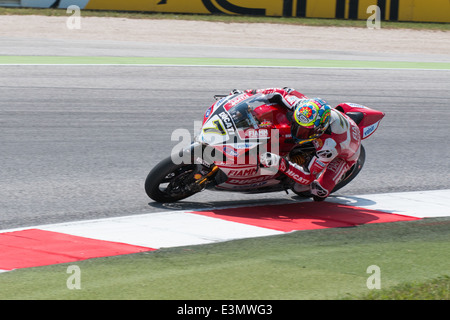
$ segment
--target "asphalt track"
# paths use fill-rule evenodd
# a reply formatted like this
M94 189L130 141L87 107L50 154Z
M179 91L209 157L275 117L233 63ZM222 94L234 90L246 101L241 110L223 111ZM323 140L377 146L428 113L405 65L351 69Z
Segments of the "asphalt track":
M143 189L143 183L148 172L157 162L167 156L178 141L170 141L173 130L183 128L193 131L195 121L199 121L207 107L213 103L212 95L228 93L230 89L290 86L310 96L320 96L334 105L343 102L355 102L384 111L386 116L377 132L364 143L367 154L366 165L357 179L338 193L348 195L423 190L450 189L449 143L450 115L448 111L450 74L448 70L312 68L281 68L192 66L60 65L0 65L0 144L1 148L0 203L0 229L109 217L114 217L178 209L197 209L232 205L257 204L296 201L293 194L275 193L260 195L248 195L236 193L203 192L177 204L162 205L149 201ZM24 43L15 42L8 54L23 54ZM32 50L48 54L43 45L49 42L41 41ZM281 49L276 57L285 56Z

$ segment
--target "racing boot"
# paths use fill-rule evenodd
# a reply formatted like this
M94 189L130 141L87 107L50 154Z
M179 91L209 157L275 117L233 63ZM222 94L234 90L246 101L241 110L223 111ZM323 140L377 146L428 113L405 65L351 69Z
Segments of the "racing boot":
M314 201L322 201L326 199L329 194L329 191L320 185L320 183L316 180L312 182L310 186L310 191L313 196Z
M349 169L353 163L340 158L335 158L327 167L325 171L314 181L311 184L311 192L315 201L321 201L328 197L330 193L335 187L342 177Z

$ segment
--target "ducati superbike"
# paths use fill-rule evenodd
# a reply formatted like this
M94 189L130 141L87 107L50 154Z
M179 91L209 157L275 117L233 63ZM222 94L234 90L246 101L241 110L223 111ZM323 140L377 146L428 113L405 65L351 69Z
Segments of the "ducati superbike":
M311 142L300 144L296 143L291 135L290 122L286 114L286 109L267 100L263 94L248 95L243 93L215 96L216 101L205 111L200 132L194 139L190 145L162 160L151 170L145 181L145 191L152 200L162 203L175 202L189 197L205 189L224 192L261 193L286 191L290 190L301 197L312 197L307 186L300 187L291 179L277 170L263 167L259 162L259 155L265 152L276 153L301 166L306 169L316 150ZM361 140L368 139L377 129L384 113L359 104L343 103L334 108L351 118L358 126L360 130ZM356 163L344 174L331 193L341 189L355 178L361 170L365 161L365 151L362 145L360 155Z

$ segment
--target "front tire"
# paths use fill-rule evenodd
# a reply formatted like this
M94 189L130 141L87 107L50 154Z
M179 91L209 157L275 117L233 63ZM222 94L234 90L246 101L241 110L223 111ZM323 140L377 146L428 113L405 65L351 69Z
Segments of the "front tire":
M145 190L147 195L154 201L162 203L175 202L186 198L198 192L200 190L194 190L191 186L194 181L194 175L196 171L196 164L183 164L185 163L177 164L173 163L172 158L168 157L160 162L151 170L146 179L145 184Z

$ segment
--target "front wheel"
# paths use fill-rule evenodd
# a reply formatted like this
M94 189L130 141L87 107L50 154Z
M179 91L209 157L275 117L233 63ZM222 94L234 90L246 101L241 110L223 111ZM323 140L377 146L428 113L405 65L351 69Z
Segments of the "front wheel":
M170 156L162 161L151 170L146 179L145 184L145 189L146 193L152 200L163 203L174 202L184 199L200 191L200 189L193 187L195 181L194 176L196 172L196 164L174 164Z

